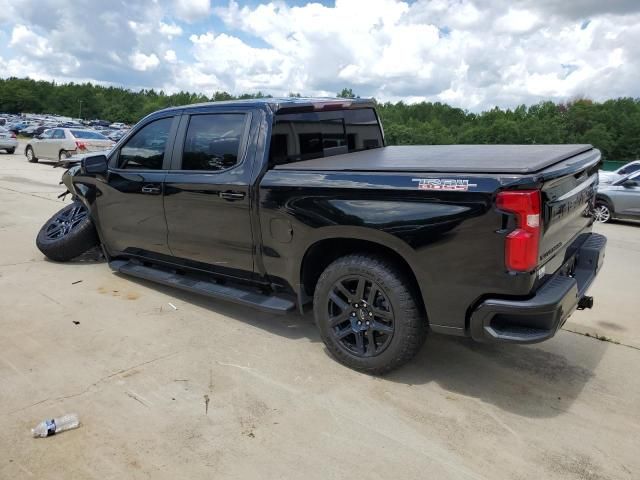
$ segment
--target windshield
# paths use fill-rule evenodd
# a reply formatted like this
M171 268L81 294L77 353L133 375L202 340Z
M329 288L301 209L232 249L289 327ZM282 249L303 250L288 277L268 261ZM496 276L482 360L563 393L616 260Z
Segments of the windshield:
M69 130L75 138L84 139L109 140L105 136L97 132L85 130Z

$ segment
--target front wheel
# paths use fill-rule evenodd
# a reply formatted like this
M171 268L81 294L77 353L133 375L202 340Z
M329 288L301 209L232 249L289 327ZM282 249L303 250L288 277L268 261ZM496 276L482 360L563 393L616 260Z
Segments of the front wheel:
M415 292L405 274L390 261L370 255L350 255L338 259L328 266L318 281L314 296L314 316L322 338L328 349L337 360L351 368L372 374L383 374L401 366L413 358L423 345L427 330L426 319L419 306Z
M595 206L594 213L594 217L596 222L601 223L606 223L610 221L612 217L611 211L609 207L606 203L602 202L597 202Z
M98 244L98 238L93 224L84 205L80 201L75 201L58 212L44 224L37 236L36 243L39 250L51 260L62 262L72 260Z

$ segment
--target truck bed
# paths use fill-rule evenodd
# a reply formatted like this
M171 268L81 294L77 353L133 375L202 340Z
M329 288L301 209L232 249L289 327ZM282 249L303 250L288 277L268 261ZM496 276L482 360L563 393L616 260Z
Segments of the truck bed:
M490 173L523 174L535 173L559 162L594 149L590 144L575 144L571 145L441 145L419 146L391 146L280 165L274 168L282 170L347 171L376 171L387 172L392 171L445 173L449 172L464 173Z

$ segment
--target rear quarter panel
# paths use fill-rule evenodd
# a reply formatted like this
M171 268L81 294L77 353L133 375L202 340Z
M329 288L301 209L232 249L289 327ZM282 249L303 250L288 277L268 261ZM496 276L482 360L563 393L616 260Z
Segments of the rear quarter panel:
M318 241L331 238L354 238L378 243L399 253L409 264L419 284L432 328L450 333L464 334L467 311L483 294L526 295L533 285L533 274L507 274L504 264L504 248L503 215L494 208L495 192L506 185L522 182L519 177L441 175L397 173L327 172L272 170L266 173L260 184L259 201L263 264L266 272L291 286L296 292L299 288L300 268L306 251ZM420 179L447 179L468 180L468 191L449 191L420 189ZM288 228L291 234L282 235Z

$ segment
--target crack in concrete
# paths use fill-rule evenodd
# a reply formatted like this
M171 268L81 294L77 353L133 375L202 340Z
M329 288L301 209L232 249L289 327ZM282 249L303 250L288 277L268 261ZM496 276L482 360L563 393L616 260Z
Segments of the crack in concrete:
M616 345L618 345L640 351L640 347L628 344L623 343L615 339L607 337L603 335L600 335L596 333L585 333L573 330L568 329L563 327L562 330L571 333L579 335L596 340L610 343Z
M3 416L9 416L49 401L56 402L67 399L81 396L87 393L92 389L114 377L121 375L130 371L161 360L177 355L180 352L172 352L172 353L149 360L118 371L101 378L87 387L83 390L79 392L63 396L61 396L51 399L49 397L29 405L3 414Z
M32 197L46 200L58 203L61 202L57 199L54 199L34 194L35 193L30 193L12 189L4 186L0 186L0 189L6 190L12 192L24 195L32 196Z

